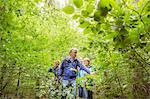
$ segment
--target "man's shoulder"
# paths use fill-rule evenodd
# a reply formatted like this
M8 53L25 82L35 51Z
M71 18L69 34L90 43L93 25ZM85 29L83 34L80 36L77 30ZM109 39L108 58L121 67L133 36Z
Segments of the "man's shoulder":
M71 61L72 59L68 56L67 56L62 60L65 61ZM74 61L78 61L80 60L76 58Z
M65 61L69 61L71 59L69 58L71 57L67 56L62 60Z

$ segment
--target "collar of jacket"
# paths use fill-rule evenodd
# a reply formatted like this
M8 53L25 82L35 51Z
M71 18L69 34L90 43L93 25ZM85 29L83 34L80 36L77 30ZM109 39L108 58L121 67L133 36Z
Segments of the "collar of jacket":
M77 60L76 58L74 59L73 59L69 56L68 55L65 59L68 61L71 60L69 61L73 62Z
M86 66L89 68L93 67L89 65L90 66Z

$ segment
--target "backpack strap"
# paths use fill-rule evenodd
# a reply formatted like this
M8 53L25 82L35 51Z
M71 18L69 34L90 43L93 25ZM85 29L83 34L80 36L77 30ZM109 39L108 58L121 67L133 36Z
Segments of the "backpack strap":
M74 60L75 64L76 64L74 70L75 68L77 73L78 71L78 67L77 69L78 65L77 67L78 61L77 59ZM63 59L65 66L67 62L71 60L68 59L66 57L64 60ZM66 67L62 67L62 75L64 72L64 68Z
M75 63L76 65L75 69L77 69L78 65L77 67L78 63L78 61L79 60L75 59Z

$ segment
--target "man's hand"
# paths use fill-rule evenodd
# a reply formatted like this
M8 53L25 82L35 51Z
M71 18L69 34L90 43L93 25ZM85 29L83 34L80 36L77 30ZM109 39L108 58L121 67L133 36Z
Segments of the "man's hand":
M69 69L76 72L77 72L77 69L71 68Z
M97 74L94 72L89 73L92 75L93 75Z

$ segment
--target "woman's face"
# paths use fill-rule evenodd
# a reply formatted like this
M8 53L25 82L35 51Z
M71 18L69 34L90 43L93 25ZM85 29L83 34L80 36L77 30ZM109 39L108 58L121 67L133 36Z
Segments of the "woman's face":
M91 63L87 60L84 60L84 65L87 66Z
M59 62L57 60L54 65L57 66L59 66Z

